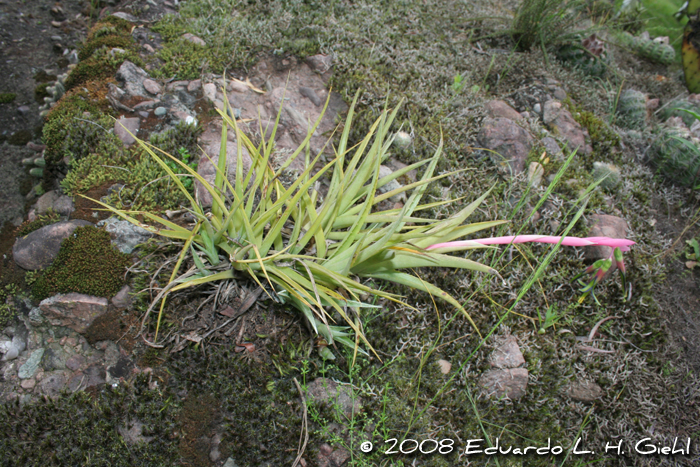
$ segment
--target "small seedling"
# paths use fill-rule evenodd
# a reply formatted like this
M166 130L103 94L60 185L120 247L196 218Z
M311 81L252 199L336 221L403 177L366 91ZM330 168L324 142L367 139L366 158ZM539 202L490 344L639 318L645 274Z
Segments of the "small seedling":
M552 305L546 310L544 318L544 322L538 309L538 318L540 322L540 328L537 333L541 335L545 334L547 329L554 326L560 320L562 316L556 309L554 305Z

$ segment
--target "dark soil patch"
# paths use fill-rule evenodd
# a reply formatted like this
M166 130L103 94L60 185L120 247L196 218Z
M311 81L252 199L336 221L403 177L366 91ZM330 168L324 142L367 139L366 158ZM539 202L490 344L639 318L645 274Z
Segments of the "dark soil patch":
M75 197L75 211L71 214L71 218L85 220L94 223L106 219L111 216L111 211L105 211L102 206L86 198L91 198L97 200L107 195L109 188L116 182L110 181L87 191L84 196L79 196Z
M120 310L110 309L108 312L96 318L84 334L87 341L91 344L102 341L108 340L117 342L128 351L132 351L137 343L135 336L139 329L139 319L131 314L127 314Z
M196 467L208 467L212 464L209 459L209 454L211 447L211 439L214 435L214 430L218 421L217 416L219 409L219 405L216 399L211 395L192 395L185 400L179 419L182 432L182 437L180 443L180 454L183 459L182 465Z

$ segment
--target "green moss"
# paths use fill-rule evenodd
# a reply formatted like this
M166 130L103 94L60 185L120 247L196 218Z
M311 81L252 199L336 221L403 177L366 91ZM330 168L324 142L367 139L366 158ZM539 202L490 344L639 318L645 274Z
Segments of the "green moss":
M593 113L585 110L579 105L575 105L567 98L564 103L571 113L573 117L581 126L587 130L591 140L593 150L595 155L609 159L609 155L620 145L620 138L617 133L613 130L602 120Z
M60 215L56 213L52 210L49 210L46 214L38 216L34 221L27 221L20 225L15 236L22 237L27 235L34 231L46 226L60 221Z
M13 463L5 465L20 465L27 466L104 465L124 467L138 465L161 466L178 464L176 426L174 422L177 405L173 403L173 394L162 388L153 390L148 388L149 377L140 375L132 384L121 383L115 387L110 386L95 392L94 397L82 391L69 395L65 394L54 398L39 398L33 402L20 405L17 400L0 404L0 451L5 459L12 459ZM131 440L125 435L132 427L141 425L140 439Z
M101 297L110 297L117 293L125 283L124 275L126 267L130 265L130 257L119 252L111 244L109 233L91 226L77 228L73 235L64 240L57 256L53 263L35 283L32 290L36 297L42 299L58 293L76 292Z
M0 288L0 329L2 329L13 321L16 315L17 310L11 298L18 293L18 287L14 284L6 284L4 288Z
M43 83L41 84L40 84L35 88L34 93L35 99L37 103L44 104L44 99L45 97L49 97L50 95L47 90L47 88L52 84L48 83Z
M16 97L16 93L0 93L0 104L9 103L10 103L14 101Z
M127 50L122 53L113 50L106 47L102 47L93 51L89 58L78 63L65 80L65 86L67 91L81 84L94 80L98 80L110 77L114 75L119 67L124 61L128 60L139 66L144 66L143 61L138 54L131 50Z
M217 48L200 46L182 38L178 38L170 42L165 43L155 56L164 62L160 68L152 72L155 77L169 78L174 77L178 79L197 79L205 72L224 69L226 65L225 59L217 53Z
M112 34L106 35L97 36L82 46L78 54L78 58L81 60L86 60L98 49L105 47L109 49L114 47L126 49L133 49L134 45L134 42L131 36L123 36Z
M113 121L96 106L85 94L67 94L50 113L43 128L43 140L46 145L45 155L46 167L45 173L53 174L62 163L63 159L67 157L71 162L76 162L94 152L99 152L108 157L115 157L119 150L123 146L120 140L108 130L113 127Z

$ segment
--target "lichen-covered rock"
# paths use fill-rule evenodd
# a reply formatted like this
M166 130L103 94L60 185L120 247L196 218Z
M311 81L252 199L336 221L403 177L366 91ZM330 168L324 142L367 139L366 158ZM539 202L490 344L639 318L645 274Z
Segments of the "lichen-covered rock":
M31 270L43 269L49 267L58 254L62 241L73 233L76 228L83 226L88 226L93 225L89 222L80 220L73 220L69 221L64 221L49 225L35 231L26 236L17 239L13 247L13 257L16 263L24 269Z
M97 223L98 227L102 227L111 234L112 240L112 244L121 252L127 254L131 254L138 245L145 242L154 235L154 234L143 228L135 225L130 222L121 219L115 216L113 216Z
M133 96L139 96L148 98L149 96L144 87L143 83L145 79L148 79L148 75L146 71L126 59L121 65L116 74L116 78L123 83L126 92Z
M76 293L71 293L67 294L60 294L43 300L40 304L40 308L45 316L52 325L69 327L79 333L84 333L93 321L107 311L108 303L107 298L90 296Z
M588 132L574 119L569 110L564 107L561 102L554 100L549 100L544 104L543 121L546 126L556 135L568 143L568 150L572 151L578 147L578 153L587 155L592 152L592 148L588 141L589 137Z

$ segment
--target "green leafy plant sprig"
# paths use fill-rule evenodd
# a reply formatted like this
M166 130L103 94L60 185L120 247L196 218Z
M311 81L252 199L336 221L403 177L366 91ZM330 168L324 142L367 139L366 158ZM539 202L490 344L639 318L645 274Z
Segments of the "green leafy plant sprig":
M361 341L372 350L361 329L360 310L370 305L361 302L360 295L371 294L401 303L399 296L364 285L361 278L383 279L427 292L458 308L476 329L473 320L457 300L436 286L402 270L428 266L459 268L491 273L494 269L468 259L427 251L427 246L452 240L501 224L504 220L462 225L486 197L486 193L454 215L444 220L415 217L416 212L451 202L419 203L429 183L452 174L433 175L442 151L442 141L430 159L415 163L384 177L379 176L380 165L387 156L393 140L388 135L398 109L384 110L363 139L353 147L349 147L349 135L357 100L356 96L349 110L334 157L319 168L322 152L311 159L309 143L328 105L328 100L320 116L294 153L276 171L270 163L282 106L269 138L255 146L225 110L219 112L224 121L214 184L208 182L186 163L137 139L139 143L168 174L189 201L196 223L192 228L183 227L146 211L124 211L99 203L125 219L162 236L184 243L168 285L160 291L147 313L152 311L157 302L161 302L154 342L157 337L167 294L198 285L248 276L273 298L290 304L302 312L313 328L329 345L338 342L353 348L356 356ZM174 163L194 178L212 195L212 205L209 213L194 199L168 162ZM426 165L426 169L420 181L380 194L376 190L412 170ZM233 183L229 182L226 152L227 131L230 126L236 132L237 160ZM287 187L280 182L280 175L303 150L305 154L305 170ZM411 194L403 207L375 212L378 203L409 190ZM328 192L323 197L315 187L321 177L330 177ZM250 171L243 173L243 147L253 160ZM188 256L195 265L180 275L180 267ZM137 214L164 227L158 228L138 222ZM341 316L346 326L333 325L332 311Z

